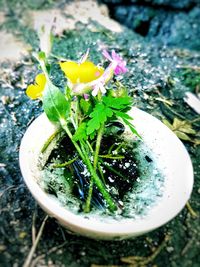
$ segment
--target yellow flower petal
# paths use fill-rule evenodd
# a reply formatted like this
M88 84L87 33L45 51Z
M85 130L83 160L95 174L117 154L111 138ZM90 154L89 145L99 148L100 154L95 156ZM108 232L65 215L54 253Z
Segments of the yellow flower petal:
M92 62L86 61L80 65L80 72L79 76L81 84L82 83L87 83L97 79L103 74L104 70L104 69L93 64Z
M37 85L38 85L44 89L46 82L46 78L44 74L42 73L38 74L35 78L35 81Z
M60 66L62 70L65 74L68 79L73 83L77 83L78 79L79 71L79 64L76 64L78 63L71 61L67 61L69 62L60 62Z
M46 78L44 74L40 73L42 74L38 74L35 78L35 84L32 84L27 87L26 92L27 96L32 99L34 100L38 98L42 97L42 94L44 90L46 82Z
M95 65L92 62L88 61L85 62L80 64L72 61L68 61L69 62L62 62L61 61L60 66L62 70L65 74L68 79L74 84L79 83L87 83L97 79L103 74L104 70L102 67L99 67Z
M28 97L34 100L42 96L42 91L44 90L40 90L42 89L37 85L34 85L32 84L28 86L26 90L26 93Z

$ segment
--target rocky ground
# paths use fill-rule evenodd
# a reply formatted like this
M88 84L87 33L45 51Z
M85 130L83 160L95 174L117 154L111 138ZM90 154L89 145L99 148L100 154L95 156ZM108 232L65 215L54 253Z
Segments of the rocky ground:
M99 7L95 1L51 1L43 0L31 1L1 0L0 5L1 9L0 16L0 62L1 66L0 73L0 177L0 266L22 266L30 254L30 263L23 266L67 266L71 267L104 266L146 266L195 267L199 266L200 258L199 252L200 248L199 202L200 190L200 127L198 109L198 104L190 106L184 101L185 93L190 91L197 97L200 91L200 34L198 24L200 9L198 5L198 0L170 1L166 0L138 1L107 1L111 15L122 23L127 25L130 29L124 27L109 18L106 6ZM56 26L56 36L54 40L53 51L54 56L60 56L65 58L78 59L83 51L90 47L92 60L100 60L100 52L102 48L114 49L122 54L127 61L129 72L123 82L133 97L135 105L147 111L160 119L173 124L175 118L179 120L179 124L170 128L181 138L189 152L194 166L195 182L192 196L188 205L175 219L159 229L135 239L114 242L93 240L73 235L69 233L52 218L47 218L45 214L35 202L26 187L22 179L18 164L18 152L21 138L27 127L31 122L41 111L41 105L38 101L32 102L24 94L27 84L33 81L37 69L31 51L37 51L39 46L37 31L44 22L48 24L54 15L57 15ZM187 129L193 129L192 133L187 134ZM141 256L140 260L136 260L135 256ZM55 83L59 84L55 77ZM32 253L34 247L36 252Z

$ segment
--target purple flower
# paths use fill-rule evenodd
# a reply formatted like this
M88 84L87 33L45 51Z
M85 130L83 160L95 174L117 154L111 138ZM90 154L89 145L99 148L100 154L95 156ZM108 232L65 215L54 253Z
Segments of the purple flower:
M83 95L84 99L85 100L89 100L89 94L84 93Z
M102 53L103 55L106 59L108 59L112 64L113 62L114 68L114 74L117 75L124 73L126 73L128 71L126 67L126 61L125 61L113 50L112 49L111 55L105 50L104 49Z

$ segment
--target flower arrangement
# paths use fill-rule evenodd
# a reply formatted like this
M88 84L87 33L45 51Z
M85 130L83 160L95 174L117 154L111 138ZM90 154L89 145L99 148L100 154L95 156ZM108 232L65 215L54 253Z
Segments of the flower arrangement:
M49 61L44 52L40 52L37 57L42 72L35 77L35 83L27 87L26 94L32 99L41 99L44 111L50 121L61 126L61 127L70 140L76 152L76 156L63 164L64 167L78 161L85 167L89 175L86 182L86 186L79 187L79 195L82 195L83 205L84 212L89 212L92 205L98 202L95 198L95 190L101 197L101 199L107 208L112 212L118 209L118 205L110 192L103 175L102 167L103 165L103 158L106 157L112 160L123 158L123 155L116 155L112 152L112 148L109 148L106 154L99 156L103 138L109 131L111 132L113 125L117 123L122 125L126 124L134 135L140 136L132 123L133 118L126 113L132 108L132 98L128 96L127 90L122 86L114 86L113 79L114 75L121 75L127 72L126 62L114 50L110 53L105 50L101 53L106 61L107 67L96 65L92 62L88 60L89 56L89 49L78 62L69 60L59 62L60 71L63 71L67 79L67 83L63 91L52 83L48 70L49 65ZM120 173L111 168L119 177Z

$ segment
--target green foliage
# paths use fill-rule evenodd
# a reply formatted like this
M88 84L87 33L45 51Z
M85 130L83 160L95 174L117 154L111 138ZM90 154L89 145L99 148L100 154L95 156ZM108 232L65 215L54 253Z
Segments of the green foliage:
M88 121L87 126L87 135L90 135L100 128L101 124L106 123L112 116L115 120L117 116L118 117L122 119L124 123L128 126L133 133L139 137L141 137L140 136L130 121L131 120L133 120L133 118L129 116L126 112L131 108L132 100L131 98L127 96L127 97L116 98L111 96L104 96L102 99L102 103L98 103L94 108L92 113L90 115L91 119Z
M84 114L86 115L90 113L92 108L91 102L86 100L82 98L81 97L80 103L80 107Z
M70 104L66 99L64 95L62 94L60 90L49 81L46 84L46 86L43 95L43 108L46 114L50 121L57 122L59 122L61 118L66 119L67 116L68 118L70 108Z
M98 103L94 108L92 113L90 115L90 119L87 124L87 135L91 135L94 131L99 129L101 125L102 124L106 122L108 118L112 117L113 113L112 109L108 107L107 107L102 103Z
M45 60L46 58L45 52L41 51L38 53L38 56L39 60Z
M116 98L111 96L107 96L106 98L106 96L101 99L103 99L103 103L108 107L110 107L110 108L119 110L124 109L131 106L132 102L132 101L131 97L126 97Z
M125 124L129 127L133 134L137 135L140 139L141 137L137 131L134 126L129 120L133 120L134 119L127 114L123 112L117 111L115 111L115 114L122 119Z
M87 126L86 122L82 122L79 126L74 135L73 136L73 140L76 141L86 140L87 137L86 132L86 126Z
M137 131L134 126L131 122L124 118L122 118L123 122L129 127L132 133L136 135L140 138L141 138L141 137Z
M108 97L104 97L103 100L104 103L111 108L112 108L113 113L118 117L121 118L124 123L129 127L133 134L137 135L140 139L141 137L137 131L136 130L134 126L130 121L131 120L133 120L133 118L129 116L126 112L131 108L132 101L131 97L126 96L126 97L115 98L110 96Z
M123 119L129 120L133 120L133 118L127 114L123 112L119 111L115 111L115 114L119 117Z

